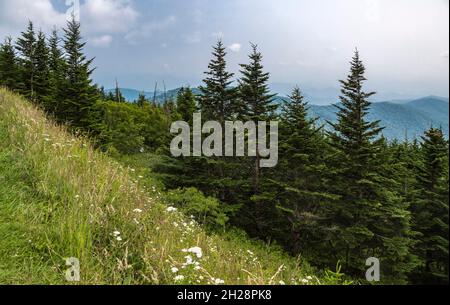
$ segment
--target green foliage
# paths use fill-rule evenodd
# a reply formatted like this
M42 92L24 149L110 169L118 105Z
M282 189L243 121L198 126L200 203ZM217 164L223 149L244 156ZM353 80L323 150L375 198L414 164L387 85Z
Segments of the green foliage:
M67 22L67 26L64 30L64 36L63 40L66 59L66 65L64 65L64 75L65 75L63 99L59 102L63 104L60 106L61 111L59 119L64 122L68 122L75 127L87 130L90 124L89 117L90 111L98 96L96 88L92 84L90 77L93 71L90 67L92 63L93 59L87 59L83 52L86 43L82 41L80 30L80 23L73 18Z
M197 111L197 105L196 107L195 97L191 89L189 88L181 88L178 94L176 104L176 110L179 115L180 115L182 120L191 124L192 124L193 118L193 113Z
M203 193L194 188L188 188L186 189L180 189L169 191L167 195L168 204L171 204L175 207L179 208L187 215L192 215L194 219L211 229L224 229L229 219L228 215L232 212L230 208L224 209L221 203L216 198L203 196Z
M16 47L19 54L19 59L21 70L21 78L23 83L23 87L21 93L32 100L34 100L34 85L35 63L36 59L35 54L36 41L36 37L33 23L29 21L26 31L21 33L21 37L17 40Z
M18 58L16 56L14 48L12 44L12 39L9 37L7 37L4 43L0 45L0 86L5 86L13 90L20 89L20 82L21 78L20 73L18 62Z
M380 259L385 280L394 279L399 283L404 282L408 273L414 268L414 257L409 253L412 243L410 229L410 214L408 210L408 204L400 197L396 183L390 174L392 169L387 166L387 148L383 138L378 137L382 129L377 121L371 122L366 120L370 103L367 99L375 93L364 93L363 86L365 69L356 50L351 65L351 70L347 80L341 81L342 87L341 105L338 106L338 124L331 124L335 131L329 134L332 147L334 151L329 163L333 180L330 190L341 198L334 203L326 206L327 227L331 228L326 239L332 246L335 252L334 258L342 261L345 272L354 275L361 274L364 270L364 266L360 263L369 257L374 256Z
M442 130L434 128L432 128L425 133L421 147L419 162L416 173L417 187L415 195L412 201L412 208L414 229L420 233L417 245L415 249L421 261L420 273L413 274L415 281L428 284L435 283L448 284L448 277L449 267L448 263L449 247L449 187L448 152L449 146L443 135Z

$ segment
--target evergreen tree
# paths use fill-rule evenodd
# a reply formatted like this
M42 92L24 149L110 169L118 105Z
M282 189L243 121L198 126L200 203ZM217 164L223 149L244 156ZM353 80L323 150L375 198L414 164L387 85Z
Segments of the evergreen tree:
M440 129L432 128L425 133L422 138L421 157L419 161L417 176L417 193L413 201L412 208L414 219L414 229L420 233L419 241L415 248L415 252L419 255L421 262L421 266L418 273L413 274L413 279L415 283L432 284L448 284L449 234L449 187L448 154L448 142Z
M199 105L202 112L202 116L206 120L212 119L217 120L223 125L225 120L232 120L237 109L236 101L237 101L236 97L237 92L236 88L231 87L233 74L227 71L227 66L225 58L227 54L222 41L218 40L217 44L213 47L212 58L208 66L208 71L204 72L207 77L203 80L204 85L199 88L201 90L202 94L199 100Z
M139 107L143 107L149 103L144 93L142 93L144 92L140 93L136 102L136 103Z
M20 72L15 51L13 46L11 37L7 37L4 43L0 45L0 86L6 86L11 90L15 90L20 88Z
M33 24L30 20L26 31L21 33L21 37L17 40L16 47L17 51L19 52L20 58L19 60L21 68L21 76L23 84L23 88L22 92L24 95L34 101L34 85L35 63L35 59L36 37Z
M50 97L46 102L45 109L56 117L61 117L63 109L61 105L64 101L63 86L65 82L65 60L63 56L63 53L59 46L60 42L60 38L58 37L58 33L56 29L54 29L49 39L48 46L49 44L49 83Z
M181 88L179 92L178 92L176 109L179 114L180 114L183 121L188 122L192 124L193 119L193 115L197 110L196 102L195 101L195 97L191 89L189 88Z
M46 43L46 39L45 34L41 31L38 32L36 46L34 56L35 54L35 59L34 88L36 101L45 105L46 105L51 98L50 85L49 80L50 76L49 65L49 51Z
M264 69L262 65L262 54L257 50L257 46L252 44L253 53L249 55L250 63L248 64L240 64L242 77L239 81L239 89L241 104L238 110L240 117L246 120L250 120L255 122L264 121L268 121L274 117L274 113L278 106L272 102L275 96L276 95L268 93L270 92L268 85L269 77L269 73L264 72ZM255 194L259 193L260 175L260 156L257 150L255 161L253 176L253 191Z
M334 130L330 134L331 146L334 150L330 173L333 181L329 189L341 198L327 207L328 221L328 227L332 228L327 240L334 249L335 253L335 260L341 260L344 264L345 272L355 275L362 275L366 267L364 263L367 258L374 257L380 259L382 271L386 281L393 280L399 282L405 281L405 275L414 267L413 258L409 252L411 244L410 233L410 216L407 205L396 192L395 180L390 175L390 171L387 165L386 144L384 138L379 136L382 129L377 121L371 122L366 119L371 103L367 99L376 93L372 92L366 93L363 88L365 68L356 51L351 64L351 70L347 80L341 81L342 89L341 104L337 106L338 110L338 123L330 123Z
M304 256L307 252L315 256L314 250L320 251L316 245L321 245L321 237L323 228L321 224L321 207L329 201L334 200L333 196L325 191L327 186L325 160L327 149L321 126L317 127L317 118L308 118L309 107L298 86L293 91L288 100L283 102L280 131L280 158L276 173L273 177L277 189L273 200L278 202L278 207L282 213L283 234L278 234L278 240L282 240L294 254L299 255L301 249ZM280 224L271 228L275 232L280 229Z
M239 103L237 113L238 117L246 121L252 121L256 124L260 121L270 121L276 117L275 112L279 106L273 103L274 95L270 94L268 85L269 79L269 73L264 72L264 68L262 64L262 54L257 50L257 46L252 44L252 52L249 56L250 62L247 64L241 64L241 78L239 81ZM260 163L261 157L259 152L258 143L256 143L256 156L253 160L253 164L246 164L249 168L249 175L252 181L251 193L248 195L253 203L247 207L248 214L252 215L256 230L255 234L265 234L265 219L268 219L267 214L276 207L273 201L267 202L267 198L261 197L261 172ZM241 160L242 163L247 163L247 160Z
M66 56L64 94L64 98L61 109L62 120L68 122L74 126L87 130L90 124L89 119L89 113L98 96L96 88L92 84L90 77L93 71L90 67L92 63L93 59L87 59L83 52L85 44L82 40L80 30L80 23L73 18L67 24L67 28L64 29L64 47Z

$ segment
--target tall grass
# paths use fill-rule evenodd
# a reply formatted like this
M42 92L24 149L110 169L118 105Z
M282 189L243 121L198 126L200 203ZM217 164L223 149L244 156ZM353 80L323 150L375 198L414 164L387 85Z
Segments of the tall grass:
M2 238L9 242L0 242L0 254L15 253L22 257L21 262L12 264L13 257L2 255L0 265L12 271L0 273L0 283L18 283L65 284L65 257L75 257L79 259L81 268L81 284L315 284L326 283L326 279L315 276L315 271L300 259L290 257L277 248L253 241L237 234L209 235L192 219L161 203L163 195L156 187L146 187L131 170L92 148L85 138L72 135L46 118L41 111L23 99L4 89L0 89L0 190L6 194L0 195L0 232L13 234Z

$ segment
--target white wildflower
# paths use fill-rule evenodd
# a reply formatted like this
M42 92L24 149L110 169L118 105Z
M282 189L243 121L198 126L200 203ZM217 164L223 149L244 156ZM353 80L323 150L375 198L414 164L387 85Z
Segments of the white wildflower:
M224 280L218 278L214 280L214 284L216 285L220 285L225 283Z
M171 206L167 208L166 211L169 212L173 212L177 211L177 208Z
M186 262L184 265L191 265L193 262L193 260L191 256L189 255L187 256L185 256Z
M309 282L308 279L302 279L301 282L305 284Z
M193 247L189 249L188 248L188 252L195 254L197 257L198 258L202 258L203 255L202 250L200 247L196 246L197 247Z
M118 232L117 230L113 232L114 237L115 236L119 236L121 234L119 230Z
M178 282L179 281L183 281L185 277L182 275L179 275L175 276L174 280Z
M118 241L122 241L122 238L119 236L117 236L116 239Z
M138 213L142 213L142 210L140 209L134 209L133 212Z
M282 280L280 280L279 283L279 285L285 285L285 282Z
M178 268L174 267L171 268L172 273L176 273L180 270Z

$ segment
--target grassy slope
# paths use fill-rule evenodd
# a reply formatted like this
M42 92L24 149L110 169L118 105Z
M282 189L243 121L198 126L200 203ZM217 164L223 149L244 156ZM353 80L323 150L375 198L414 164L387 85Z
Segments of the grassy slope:
M313 270L305 263L290 257L275 248L228 234L223 236L208 235L194 222L177 212L168 212L167 207L161 203L161 194L155 189L146 187L134 177L134 173L106 156L93 150L84 139L73 137L45 118L41 112L19 97L0 88L0 283L15 283L66 284L64 273L66 269L64 257L77 257L81 264L81 284L209 284L220 278L227 284L278 284L281 280L287 284L309 284L330 283L331 279L316 277ZM187 254L181 250L198 245L203 251L202 259L192 256L199 266L189 265L183 268ZM113 235L113 231L120 231L121 242ZM176 281L175 275L183 275L184 279ZM174 266L180 270L176 274L171 271Z

